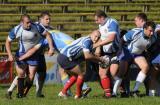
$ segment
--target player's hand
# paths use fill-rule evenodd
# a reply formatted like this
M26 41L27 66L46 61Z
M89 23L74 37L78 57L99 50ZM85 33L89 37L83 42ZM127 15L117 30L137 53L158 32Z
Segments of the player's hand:
M54 54L55 50L53 49L49 49L48 54L50 56L52 56Z
M105 64L109 64L110 62L110 57L106 55L102 57L103 59L103 61Z
M21 57L15 57L14 60L17 61L21 61L21 58L20 60Z
M8 61L12 61L10 62L14 61L14 59L13 55L9 55L8 57Z
M105 68L109 67L110 63L110 57L105 55L106 56L102 56L101 58L101 62L99 63L100 67L105 69Z

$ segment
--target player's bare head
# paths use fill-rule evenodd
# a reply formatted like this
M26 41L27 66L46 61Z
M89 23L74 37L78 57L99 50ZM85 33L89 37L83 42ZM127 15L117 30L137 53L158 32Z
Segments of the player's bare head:
M146 22L147 20L147 15L144 13L140 13L135 16L141 19Z
M51 18L50 20L50 18L51 14L50 16L49 12L45 11L43 13L42 11L39 17L39 19L40 23L41 23L45 26L49 26Z
M147 21L144 25L143 27L144 31L144 33L147 37L151 37L154 33L155 32L156 24L152 21Z
M99 24L103 24L107 16L105 12L101 10L97 10L94 15L94 17L95 23Z
M106 19L107 16L105 12L99 9L99 10L96 11L94 15L94 16L101 17L105 17Z
M20 21L22 22L26 19L30 20L30 16L28 14L25 14L21 15Z
M99 40L101 35L99 31L100 30L94 30L90 35L91 39L93 42L94 43L95 43Z
M20 19L24 29L29 29L31 25L31 20L29 15L25 14L24 13L21 17L21 19Z
M137 14L134 20L136 25L138 28L142 28L144 24L147 20L147 15L144 13L141 13Z
M41 12L41 13L39 17L40 18L44 18L45 16L49 16L50 17L51 16L49 12L48 11L45 11Z

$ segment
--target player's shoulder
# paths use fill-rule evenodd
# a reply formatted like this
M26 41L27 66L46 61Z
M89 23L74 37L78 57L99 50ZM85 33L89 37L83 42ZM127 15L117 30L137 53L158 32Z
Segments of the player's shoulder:
M130 30L129 29L128 33L137 34L141 33L143 30L142 28L134 28Z
M109 23L113 23L118 24L118 21L114 18L108 17L107 20L108 18Z
M17 30L21 28L22 26L22 24L19 24L15 26L14 29Z
M84 37L83 38L82 43L85 44L92 44L93 43L90 37L88 36Z
M19 24L12 28L13 29L9 32L13 32L12 33L16 34L20 31L18 30L23 30L22 25L23 24Z

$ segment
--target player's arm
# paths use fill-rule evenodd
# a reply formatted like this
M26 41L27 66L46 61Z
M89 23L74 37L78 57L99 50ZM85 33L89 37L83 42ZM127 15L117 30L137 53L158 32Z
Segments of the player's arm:
M15 34L14 33L15 29L12 29L7 38L6 39L5 45L8 56L8 60L11 61L15 60L14 59L14 58L11 51L11 44L12 40L16 39L15 38Z
M117 54L118 56L121 52L124 45L124 44L128 42L128 43L133 40L133 33L135 32L131 30L127 32L120 40L119 47L118 45L119 49L119 52L118 50Z
M103 58L95 56L90 52L89 51L85 51L84 53L84 57L86 60L90 60L96 63L100 62L104 62Z
M47 30L45 33L46 38L48 42L49 48L48 55L51 56L54 54L53 39L52 41L51 35Z
M48 42L49 48L48 55L50 56L54 54L54 52L53 41L50 33L45 29L41 26L39 25L37 25L38 29L41 34L45 36Z
M98 56L99 58L101 55L101 47L97 47L95 50L94 55Z
M95 44L94 43L94 48L98 47L109 44L110 43L114 41L116 34L115 32L111 32L113 33L109 33L108 37L104 40L101 40Z
M18 58L17 59L21 61L22 60L26 59L32 56L41 46L42 45L38 44L36 45L32 48L30 49L23 55Z
M11 41L7 40L9 39L7 37L5 45L6 47L6 49L8 56L9 61L13 61L14 59L14 58L11 52Z
M92 42L90 41L86 41L84 42L83 43L83 54L85 59L88 60L92 60L92 61L97 63L98 62L103 62L103 59L99 57L95 56L91 53L92 47Z
M106 34L107 37L103 40L99 42L94 45L94 48L101 46L106 45L113 42L115 39L116 35L118 35L118 32L117 31L119 30L119 26L117 22L113 21L109 24L108 31ZM104 34L103 36L105 36Z

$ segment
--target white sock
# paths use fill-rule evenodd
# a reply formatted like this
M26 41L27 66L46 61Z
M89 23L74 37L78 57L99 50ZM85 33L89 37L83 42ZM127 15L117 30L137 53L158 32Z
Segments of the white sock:
M122 79L116 76L114 79L115 81L113 89L113 95L117 95L117 92L120 85L122 81Z
M18 77L19 76L16 76L13 81L8 90L9 91L14 91L12 90L16 87L17 83L18 79L17 81Z
M134 91L137 91L141 83L145 80L146 76L146 74L145 74L141 71L140 71L136 79L135 88L134 86Z
M149 96L156 96L156 90L149 90Z
M145 80L146 76L146 74L141 71L140 71L136 79L136 81L139 81L141 83Z

